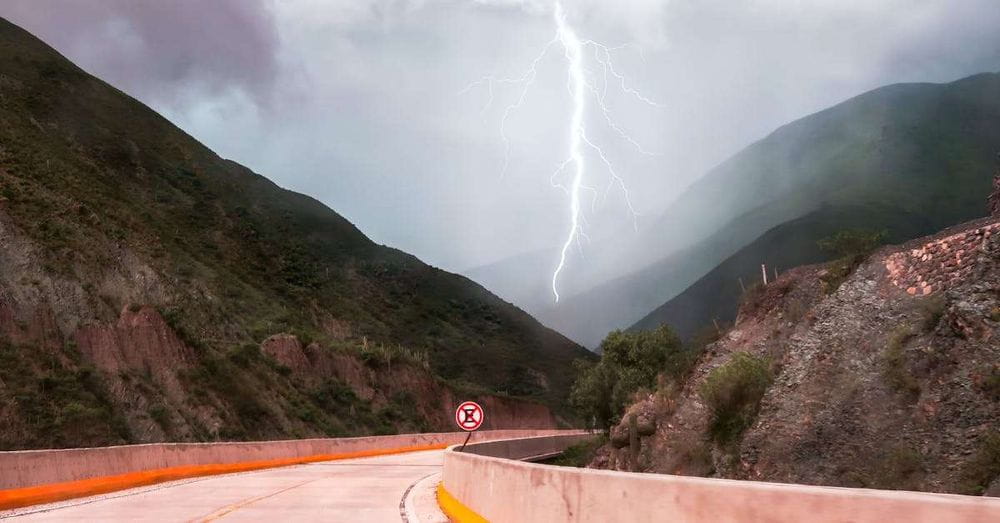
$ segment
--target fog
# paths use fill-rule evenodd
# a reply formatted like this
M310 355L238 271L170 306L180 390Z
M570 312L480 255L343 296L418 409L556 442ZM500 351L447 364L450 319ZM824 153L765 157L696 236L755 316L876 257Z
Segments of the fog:
M509 167L503 174L504 144L499 130L505 107L519 98L517 86L497 85L492 106L485 86L462 90L485 75L520 77L554 33L550 3L541 1L299 0L136 1L8 0L0 8L0 14L38 35L82 67L151 106L223 156L238 161L286 187L319 198L377 241L411 252L428 263L461 272L527 252L555 249L565 238L569 224L566 194L550 185L550 175L566 156L566 126L570 108L566 88L566 61L559 48L539 62L537 78L521 106L510 114L505 127L510 143ZM947 81L1000 67L1000 12L994 0L903 0L603 1L566 1L569 22L582 37L612 46L616 69L628 77L628 85L659 104L656 108L611 87L606 103L623 129L653 155L646 155L609 130L593 106L588 107L588 126L626 183L642 230L699 174L780 125L870 89L895 82ZM587 177L602 194L585 206L588 237L595 239L636 234L620 190L603 191L608 174L591 158ZM579 264L600 241L579 243ZM590 59L586 65L599 76L599 64Z

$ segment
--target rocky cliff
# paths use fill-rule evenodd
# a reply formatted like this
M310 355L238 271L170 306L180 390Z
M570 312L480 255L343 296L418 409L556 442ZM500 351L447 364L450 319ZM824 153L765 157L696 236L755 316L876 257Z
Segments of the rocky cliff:
M597 467L769 481L1000 495L1000 243L1000 221L996 217L968 223L903 245L879 249L840 283L833 279L828 264L791 269L766 286L747 293L734 326L704 352L688 378L676 383L661 383L657 391L637 397L592 465ZM628 420L634 413L640 445L630 452Z

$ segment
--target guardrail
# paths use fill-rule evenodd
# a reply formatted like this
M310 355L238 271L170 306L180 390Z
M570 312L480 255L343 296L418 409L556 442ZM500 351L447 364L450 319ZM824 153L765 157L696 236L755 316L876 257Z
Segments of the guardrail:
M423 450L439 449L465 441L466 432L451 432L346 438L333 438L255 442L187 443L166 443L71 449L12 451L0 452L0 509L8 509L96 494L190 477L237 472L297 464ZM559 430L494 430L474 433L471 441L478 442L497 439L559 434Z
M878 522L905 521L909 523L991 522L1000 521L1000 499L956 495L813 486L609 471L545 465L516 461L528 456L559 451L588 436L576 434L471 444L462 453L451 447L445 452L443 474L438 494L443 508L455 521L530 522L678 521L683 522Z

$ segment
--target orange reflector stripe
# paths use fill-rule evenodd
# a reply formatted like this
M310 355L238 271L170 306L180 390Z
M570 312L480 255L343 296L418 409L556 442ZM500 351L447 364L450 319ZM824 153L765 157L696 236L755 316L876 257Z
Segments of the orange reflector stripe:
M317 462L386 455L427 450L437 450L446 448L448 444L433 444L381 449L374 449L342 453L315 455L301 457L221 464L189 465L133 472L118 475L4 490L0 490L0 510L4 510L89 496L187 478L232 473Z

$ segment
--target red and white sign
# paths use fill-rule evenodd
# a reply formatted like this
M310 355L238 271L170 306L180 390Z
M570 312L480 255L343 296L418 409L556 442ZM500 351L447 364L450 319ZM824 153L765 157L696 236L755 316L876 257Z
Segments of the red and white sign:
M484 411L480 405L472 401L465 401L458 406L455 413L455 419L458 426L463 430L471 432L477 430L482 424L484 420Z

